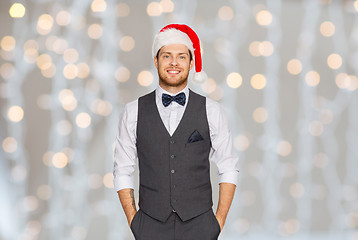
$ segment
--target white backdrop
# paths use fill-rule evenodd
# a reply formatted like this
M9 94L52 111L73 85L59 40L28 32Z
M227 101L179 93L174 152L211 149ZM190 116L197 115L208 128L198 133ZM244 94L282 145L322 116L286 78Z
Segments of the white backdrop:
M151 54L152 37L167 23L187 23L197 32L202 43L204 69L210 78L206 83L189 83L192 89L222 103L229 117L236 150L240 158L240 180L228 220L220 239L341 239L358 240L358 234L358 77L358 0L235 0L209 1L205 0L161 1L69 0L61 1L45 0L11 1L0 1L0 105L1 109L0 142L0 239L90 239L133 239L112 184L112 149L119 116L125 104L156 88L158 81ZM215 165L212 169L215 205L218 191Z

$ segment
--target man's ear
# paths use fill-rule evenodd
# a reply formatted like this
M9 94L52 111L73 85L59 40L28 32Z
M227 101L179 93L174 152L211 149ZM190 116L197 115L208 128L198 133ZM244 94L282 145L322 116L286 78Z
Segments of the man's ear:
M194 64L194 60L192 59L190 62L190 70L193 68Z
M154 62L157 69L158 69L158 60L156 56L154 58Z

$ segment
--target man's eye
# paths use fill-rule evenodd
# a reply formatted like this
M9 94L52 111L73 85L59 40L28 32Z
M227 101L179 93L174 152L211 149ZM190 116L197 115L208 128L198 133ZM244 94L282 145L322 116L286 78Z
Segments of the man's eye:
M185 57L184 56L180 56L180 59L185 59Z

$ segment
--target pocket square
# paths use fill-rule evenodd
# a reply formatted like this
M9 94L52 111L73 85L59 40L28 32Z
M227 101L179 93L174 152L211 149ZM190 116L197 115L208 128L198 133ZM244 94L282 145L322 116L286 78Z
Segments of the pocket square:
M187 143L191 143L199 141L204 140L200 133L196 130L191 134L191 135L188 140Z

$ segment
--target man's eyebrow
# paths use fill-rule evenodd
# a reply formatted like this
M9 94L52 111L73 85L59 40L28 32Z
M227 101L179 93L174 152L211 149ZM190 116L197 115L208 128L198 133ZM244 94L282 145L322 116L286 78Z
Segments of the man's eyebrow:
M166 54L170 54L171 56L172 52L163 52L159 55ZM177 53L180 55L189 55L189 53L183 53L185 52L181 53Z

